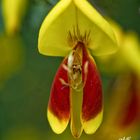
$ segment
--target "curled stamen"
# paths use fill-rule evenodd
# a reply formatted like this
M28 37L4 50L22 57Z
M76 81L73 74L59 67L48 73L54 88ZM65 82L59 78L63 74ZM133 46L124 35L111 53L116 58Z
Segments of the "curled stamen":
M67 83L64 79L60 78L59 79L59 80L63 86L61 89L65 88L66 87L70 86L69 83Z
M65 70L70 73L71 73L71 71L67 65L63 64L62 66L64 69Z

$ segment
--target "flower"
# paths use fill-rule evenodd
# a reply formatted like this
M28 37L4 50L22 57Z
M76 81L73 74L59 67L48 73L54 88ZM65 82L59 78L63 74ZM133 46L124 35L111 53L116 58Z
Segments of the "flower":
M61 0L50 12L45 19L41 27L39 34L38 44L39 52L45 55L54 56L66 56L59 68L57 72L52 85L47 114L48 119L51 126L54 132L59 134L63 132L67 126L70 118L71 120L71 129L73 136L79 138L83 130L88 134L91 134L95 132L99 126L102 120L103 111L102 96L102 87L100 77L95 63L89 52L90 50L92 54L97 55L111 54L117 50L117 45L114 34L111 28L107 22L103 18L86 0Z
M27 6L28 0L2 0L2 11L5 24L5 28L8 35L12 35L20 29L21 23L22 20L25 14L25 13Z
M68 123L70 118L71 118L71 129L72 133L75 137L79 137L80 136L83 129L87 133L94 133L101 123L103 110L102 99L102 88L100 78L94 61L90 55L87 51L83 43L79 42L73 50L68 57L66 57L60 66L55 77L52 87L51 92L48 109L48 119L52 128L56 133L60 133L63 132L66 127Z
M135 137L137 137L139 133L140 115L140 86L139 88L140 77L135 73L131 73L133 72L122 75L121 75L116 78L116 80L112 80L115 82L113 84L112 81L108 87L108 89L106 95L107 95L106 102L106 109L107 107L105 114L106 116L100 130L96 134L95 139L102 139L102 137L103 137L110 140L115 139L117 139L126 136L130 136L135 139L138 139Z

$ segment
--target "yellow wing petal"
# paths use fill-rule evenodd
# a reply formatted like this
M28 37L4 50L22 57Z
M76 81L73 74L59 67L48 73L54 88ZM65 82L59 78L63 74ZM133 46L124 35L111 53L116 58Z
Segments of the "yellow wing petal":
M115 51L117 47L116 42L113 31L112 31L110 26L95 9L85 0L61 0L52 10L45 19L42 25L40 30L39 35L38 45L40 53L47 55L56 56L64 56L74 47L69 45L70 42L68 40L69 32L72 32L77 25L81 35L82 36L84 36L86 32L90 32L90 37L89 47L95 55L99 55L104 54L111 53ZM76 32L75 35L77 35Z

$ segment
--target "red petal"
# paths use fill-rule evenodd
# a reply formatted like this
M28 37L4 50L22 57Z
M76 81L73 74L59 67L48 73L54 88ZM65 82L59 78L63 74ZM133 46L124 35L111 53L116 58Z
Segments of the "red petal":
M94 117L96 117L96 116L102 109L102 87L100 77L94 61L93 58L91 58L86 51L87 50L84 50L83 57L83 67L86 61L88 61L88 71L87 76L86 83L84 87L83 110L82 109L83 114L83 116L82 114L84 120L87 121ZM83 70L83 80L84 80L86 76Z
M133 94L127 107L124 109L123 114L125 114L121 123L122 126L125 127L126 127L135 121L136 121L138 116L139 110L138 103L139 105L138 101L139 103L137 95L133 93Z
M83 97L82 114L82 118L84 123L91 121L92 124L93 125L93 129L89 127L90 128L88 128L87 124L85 129L84 127L85 132L88 133L94 133L99 126L101 122L102 118L103 103L102 98L103 100L102 93L102 86L100 78L98 71L96 67L96 65L93 59L90 55L84 47L83 52L83 62L82 66L84 67L85 63L88 62L87 73L86 75L83 69L82 73L83 77L83 81L85 81L84 92ZM94 120L92 121L90 120Z
M50 99L49 98L48 113L48 119L52 128L56 133L60 133L63 132L67 125L70 117L70 108L69 93L70 91L69 86L67 86L63 85L61 81L60 82L60 78L64 80L67 84L68 82L68 76L67 71L63 68L63 64L67 64L67 59L64 59L64 60L60 66L57 72L54 80L52 85ZM55 119L57 122L57 124L54 124L54 119L51 118L55 118ZM64 126L61 127L62 123ZM57 130L60 128L62 130ZM56 125L60 125L61 126L56 126ZM52 115L49 115L50 114Z
M131 85L128 92L128 95L131 96L129 100L121 112L123 112L122 115L123 113L123 117L121 119L121 127L127 127L137 121L138 121L139 117L139 110L140 112L139 103L139 95L140 93L138 88L137 87L137 83L139 82L135 76L133 77L132 78Z

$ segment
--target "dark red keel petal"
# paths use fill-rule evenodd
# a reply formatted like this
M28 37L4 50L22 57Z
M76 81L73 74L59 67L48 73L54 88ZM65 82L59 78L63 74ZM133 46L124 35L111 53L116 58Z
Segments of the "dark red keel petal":
M57 72L52 85L50 99L49 98L48 110L48 114L47 112L49 122L51 126L54 131L54 132L58 133L62 133L66 127L68 123L70 116L70 104L69 97L70 91L69 86L62 83L62 80L68 83L68 76L67 72L63 67L64 63L66 66L67 62L67 59L64 59L64 60L60 66Z
M82 117L83 121L84 129L86 133L94 133L99 126L102 120L103 106L102 88L102 86L100 78L98 71L96 67L96 65L93 59L84 47L83 52L83 62L82 66L84 67L85 63L88 62L87 72L86 74L84 70L82 71L83 79L84 83L85 81L85 85L83 91L83 98L82 113Z

